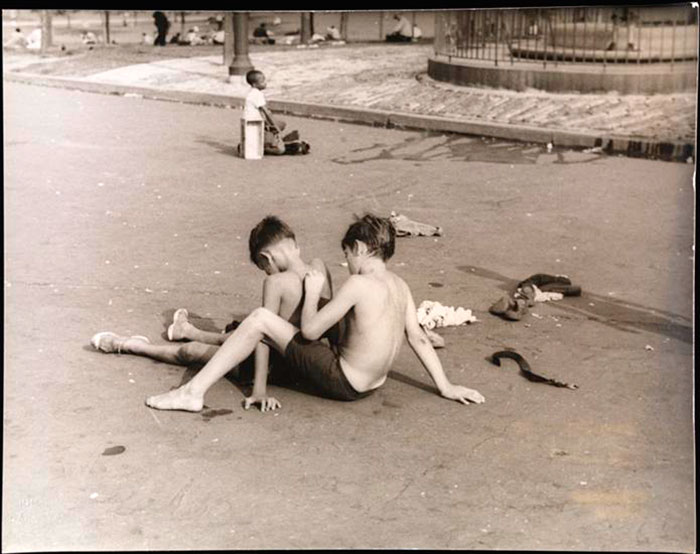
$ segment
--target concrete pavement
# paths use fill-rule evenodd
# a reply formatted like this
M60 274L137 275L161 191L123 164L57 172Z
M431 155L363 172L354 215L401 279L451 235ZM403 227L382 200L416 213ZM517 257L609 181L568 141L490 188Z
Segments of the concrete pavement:
M692 386L693 194L691 165L611 157L536 146L289 118L313 146L311 155L247 162L232 155L238 132L237 114L220 109L12 84L5 85L5 314L3 551L109 549L385 548L390 547L506 549L694 551ZM217 327L259 305L261 275L247 260L246 236L251 226L267 213L278 213L296 230L304 252L327 260L336 284L345 279L339 242L353 212L394 210L445 228L444 238L399 239L392 267L406 278L416 297L474 309L479 323L443 331L448 346L439 353L450 379L481 390L487 403L466 407L437 397L426 374L405 346L386 386L366 400L346 405L276 387L283 409L277 415L242 411L239 388L225 379L211 390L202 414L152 412L143 406L143 397L176 386L192 372L141 358L94 353L87 341L98 330L145 334L160 343L174 308L188 307L202 326ZM584 297L538 306L519 323L501 321L485 311L510 282L537 272L565 273L584 288ZM496 368L484 359L505 345L518 349L542 372L580 385L576 392L527 382L512 365Z

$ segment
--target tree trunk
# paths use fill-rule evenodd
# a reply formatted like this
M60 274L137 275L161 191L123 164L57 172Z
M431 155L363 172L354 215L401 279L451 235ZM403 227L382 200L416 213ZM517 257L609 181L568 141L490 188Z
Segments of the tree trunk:
M110 33L110 13L107 9L104 12L104 32L105 44L107 45L111 44Z
M341 38L347 42L347 36L348 18L349 14L346 12L342 12L340 16L340 30Z
M310 23L310 12L301 12L301 35L300 40L301 44L308 44L310 40L311 36L310 32L311 28Z
M234 56L234 19L233 12L226 12L224 16L224 44L223 49L224 65L228 67L233 62Z
M52 44L52 15L50 10L42 10L41 15L42 19L41 21L42 25L41 40L41 53L42 55L46 53L48 49Z

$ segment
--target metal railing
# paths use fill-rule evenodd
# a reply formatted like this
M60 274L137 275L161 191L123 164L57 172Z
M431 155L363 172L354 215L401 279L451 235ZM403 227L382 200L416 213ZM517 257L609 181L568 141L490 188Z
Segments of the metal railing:
M698 32L697 11L685 5L647 8L595 7L577 8L456 10L437 13L434 46L436 55L473 60L479 60L497 65L505 63L526 62L538 63L544 66L575 63L614 64L669 63L697 60Z

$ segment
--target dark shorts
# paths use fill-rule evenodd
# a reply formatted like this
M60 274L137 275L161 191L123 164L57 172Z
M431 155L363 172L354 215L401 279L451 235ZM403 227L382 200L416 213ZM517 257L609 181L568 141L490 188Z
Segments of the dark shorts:
M284 360L289 371L302 382L312 385L320 395L330 399L350 401L362 398L374 391L359 392L354 389L347 379L342 370L339 357L328 344L320 340L310 341L303 338L302 333L298 332L289 343L284 354Z
M268 381L272 384L283 384L288 380L286 377L286 364L282 355L273 348L270 348L268 367ZM251 384L254 382L255 370L255 353L253 353L239 364L235 378L242 384Z

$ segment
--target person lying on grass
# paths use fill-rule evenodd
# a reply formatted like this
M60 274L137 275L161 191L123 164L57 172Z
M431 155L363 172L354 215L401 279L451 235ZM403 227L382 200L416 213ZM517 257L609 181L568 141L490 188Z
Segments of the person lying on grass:
M332 296L332 284L327 268L322 260L314 259L308 263L303 260L293 230L276 216L267 216L251 230L249 241L250 259L267 274L263 284L262 307L293 325L300 325L303 293L303 278L312 269L328 277L318 301L325 302ZM205 365L234 331L220 333L201 330L189 323L187 309L177 309L167 333L169 341L189 340L193 342L177 344L154 345L144 336L124 337L111 332L98 333L92 337L91 343L95 349L108 353L126 353L144 356L168 363L182 365ZM247 405L259 404L262 411L279 407L279 401L267 395L266 388L269 368L274 374L282 372L283 359L275 351L271 353L267 345L260 342L249 355L229 368L239 365L239 375L254 370L255 378L252 394L246 400ZM226 329L235 328L237 322L232 322Z
M149 407L162 410L200 411L203 407L205 394L221 377L251 354L261 342L269 344L283 356L286 368L316 388L319 393L328 398L349 401L366 397L383 384L400 349L405 334L411 347L429 374L443 397L465 403L482 403L485 399L479 392L450 382L433 347L418 323L415 304L407 284L386 267L386 262L394 254L395 232L390 220L369 214L351 224L341 242L351 275L330 301L319 310L318 303L327 279L323 273L314 269L308 271L304 279L304 296L300 328L264 307L257 308L244 320L195 377L181 387L163 394L148 397L145 402ZM342 323L339 339L331 346L319 340L325 332L338 323Z

